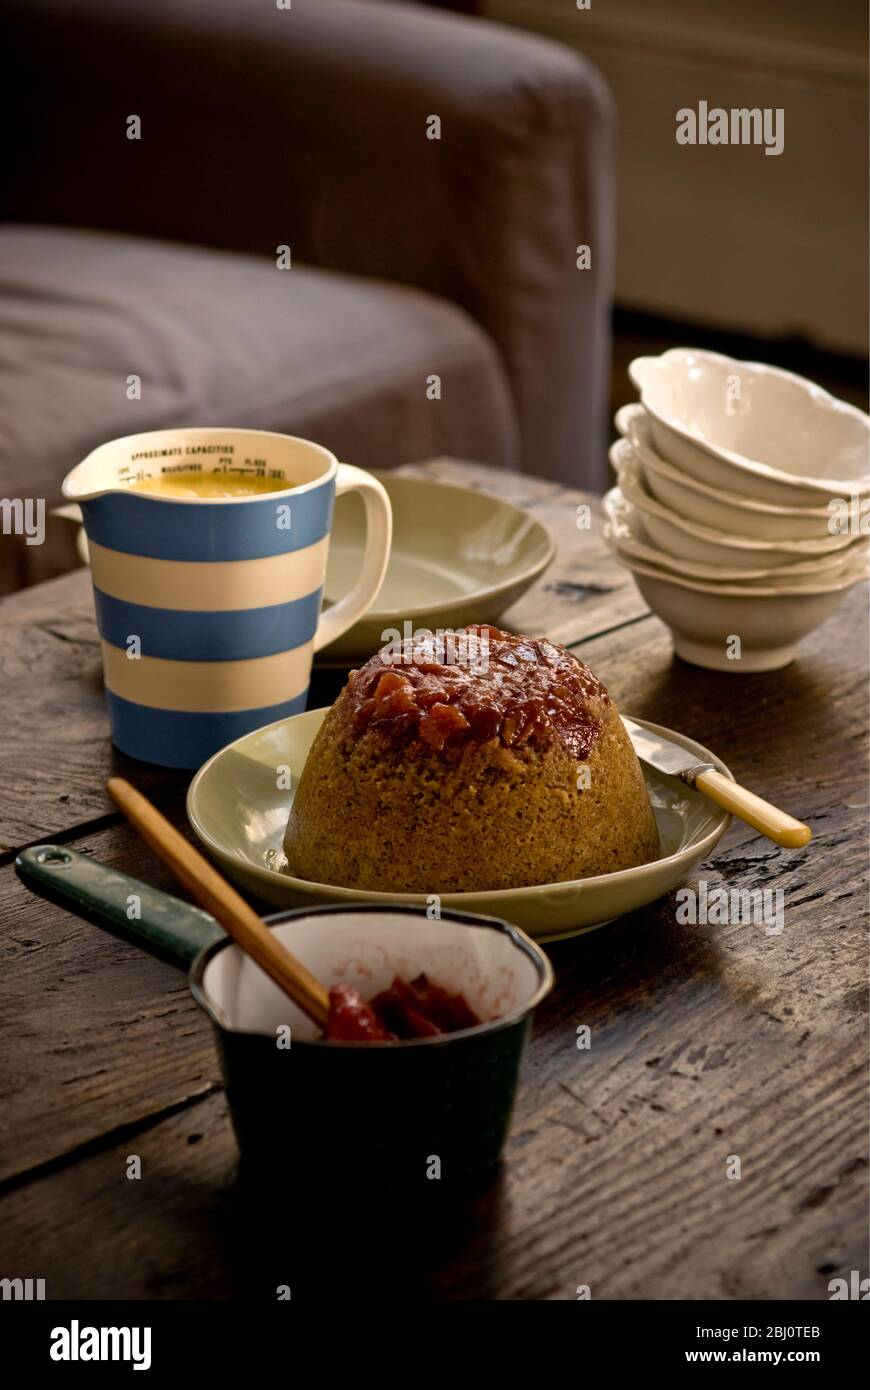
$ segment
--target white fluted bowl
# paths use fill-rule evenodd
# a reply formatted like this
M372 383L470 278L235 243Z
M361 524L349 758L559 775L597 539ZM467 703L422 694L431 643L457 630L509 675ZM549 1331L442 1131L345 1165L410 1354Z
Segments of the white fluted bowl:
M815 539L822 540L831 536L839 514L830 511L827 505L814 507L787 507L746 499L698 481L663 459L638 435L620 440L613 448L611 459L618 473L621 459L633 458L640 467L645 485L654 498L674 514L716 530L766 541Z
M676 559L738 567L772 569L842 553L856 543L855 536L835 535L821 539L768 541L740 535L733 535L677 515L657 501L645 488L641 469L633 459L621 456L615 445L611 455L623 494L643 517L643 525L648 538L659 550Z
M610 542L617 560L630 570L647 605L671 630L675 654L688 662L706 668L735 674L775 670L786 666L796 657L799 642L835 611L846 592L867 575L865 562L835 583L822 584L817 581L788 590L777 586L750 588L690 579L629 558Z
M652 442L658 454L698 481L757 501L783 506L819 506L831 497L870 492L870 418L860 410L837 399L807 379L768 365L742 361L713 352L675 347L657 357L637 357L627 369L651 422Z
M603 507L606 519L604 536L610 545L626 558L689 578L719 584L738 584L748 588L771 587L790 589L805 587L809 583L835 581L853 572L859 549L866 549L866 543L861 541L818 558L800 559L791 565L765 566L757 557L747 556L741 565L728 565L711 560L709 553L704 560L673 554L658 547L648 531L647 518L622 487L614 487L604 496Z

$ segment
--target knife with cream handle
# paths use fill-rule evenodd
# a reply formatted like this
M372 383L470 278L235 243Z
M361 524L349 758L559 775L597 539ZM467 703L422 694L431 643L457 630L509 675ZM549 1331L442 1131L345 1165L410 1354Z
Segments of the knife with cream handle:
M786 848L799 848L807 844L812 836L811 828L727 777L710 764L699 762L692 752L623 716L623 721L639 759L662 773L676 777L703 794L774 842Z

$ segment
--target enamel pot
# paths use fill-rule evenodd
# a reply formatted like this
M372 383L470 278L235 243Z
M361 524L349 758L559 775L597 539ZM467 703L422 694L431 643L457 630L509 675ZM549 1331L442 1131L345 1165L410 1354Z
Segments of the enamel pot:
M552 970L545 954L519 929L499 919L449 910L432 919L424 908L374 904L310 908L273 914L263 920L326 987L347 982L369 999L399 976L406 981L423 972L450 992L461 992L483 1022L455 1033L397 1042L331 1042L203 911L62 846L42 845L23 850L16 861L20 874L44 892L188 970L191 992L214 1028L228 1102L245 1169L389 1193L421 1191L436 1183L440 1192L474 1190L494 1171L505 1144L533 1011L553 986Z

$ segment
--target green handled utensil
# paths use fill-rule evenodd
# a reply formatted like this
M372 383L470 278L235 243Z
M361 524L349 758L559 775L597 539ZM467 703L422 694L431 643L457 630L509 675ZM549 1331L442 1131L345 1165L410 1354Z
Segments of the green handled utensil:
M22 876L55 897L108 925L137 944L180 965L188 965L202 949L225 936L224 931L208 913L182 900L64 846L44 844L23 849L16 858L16 867Z

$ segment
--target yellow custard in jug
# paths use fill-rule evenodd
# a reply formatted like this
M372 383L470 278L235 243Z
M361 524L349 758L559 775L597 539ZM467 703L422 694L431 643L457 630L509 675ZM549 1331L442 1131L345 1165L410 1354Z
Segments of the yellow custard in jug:
M178 470L139 480L131 485L131 491L169 498L192 499L220 499L256 496L271 492L282 491L295 486L292 480L265 477L250 473L201 472L192 470Z

